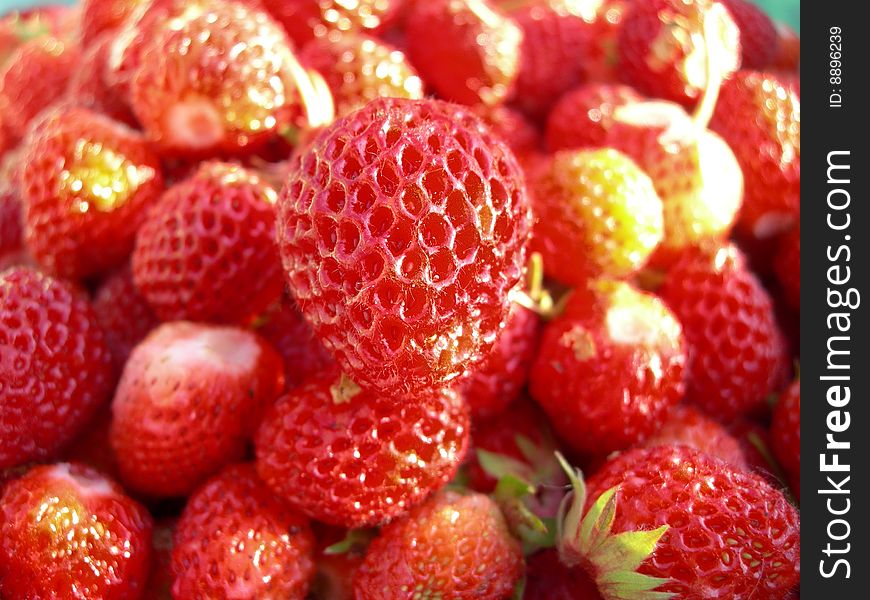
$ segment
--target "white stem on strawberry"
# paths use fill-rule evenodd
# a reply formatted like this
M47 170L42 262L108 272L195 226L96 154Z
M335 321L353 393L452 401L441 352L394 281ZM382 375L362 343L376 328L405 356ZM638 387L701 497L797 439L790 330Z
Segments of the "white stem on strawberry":
M705 55L706 80L702 96L693 115L693 121L699 130L705 130L714 113L720 90L729 69L728 58L730 50L725 47L725 41L727 37L726 29L733 24L724 6L717 1L708 7L701 9L702 30L701 34Z
M305 69L298 60L294 53L289 53L288 67L298 90L306 116L306 123L309 128L313 129L326 126L332 123L335 118L335 110L333 98L329 88L322 76L315 71Z
M551 293L543 286L544 272L543 258L540 253L534 252L530 255L526 270L526 277L525 288L512 291L511 296L512 301L534 312L545 319L552 319L561 312L562 303L555 303Z
M672 598L673 594L655 590L669 580L645 575L636 570L653 552L659 540L669 528L666 524L652 531L633 531L614 534L611 530L617 509L618 487L611 488L603 493L584 513L586 502L586 490L582 472L571 467L560 453L556 453L556 457L567 475L573 491L564 497L557 516L557 545L562 562L569 566L587 569L595 581L603 598L607 600L665 600Z

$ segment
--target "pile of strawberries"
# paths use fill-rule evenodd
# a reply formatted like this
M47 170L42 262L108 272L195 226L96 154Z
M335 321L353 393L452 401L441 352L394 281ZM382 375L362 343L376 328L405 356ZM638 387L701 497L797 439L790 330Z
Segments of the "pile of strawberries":
M800 392L796 366L800 301L800 39L744 0L85 0L80 5L6 14L0 26L0 598L24 599L619 600L783 599L796 597L800 576Z

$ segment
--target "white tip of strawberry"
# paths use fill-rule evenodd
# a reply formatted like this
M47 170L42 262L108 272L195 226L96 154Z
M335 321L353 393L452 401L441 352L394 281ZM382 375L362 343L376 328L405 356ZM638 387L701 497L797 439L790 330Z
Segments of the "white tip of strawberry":
M557 453L557 458L568 477L573 491L564 497L557 519L557 545L562 562L569 566L579 566L586 569L594 579L604 600L669 600L674 594L655 590L669 580L644 575L636 570L654 551L658 541L669 527L665 525L651 531L632 531L613 534L612 527L617 508L618 486L607 490L584 512L586 501L586 488L582 472L570 466L561 454Z
M49 475L56 480L65 482L75 489L79 496L84 498L93 497L102 497L111 496L117 493L117 491L108 479L91 470L84 470L74 471L73 466L69 463L59 463L54 465L50 468Z
M165 117L167 126L164 130L171 136L171 146L196 150L212 148L218 145L225 137L225 128L222 114L210 100L194 97L178 103L168 108Z
M175 323L162 326L155 335L162 337L160 346L163 350L162 363L170 368L184 371L207 370L243 374L253 369L260 354L260 348L251 334L245 330L232 327L207 326L190 323Z

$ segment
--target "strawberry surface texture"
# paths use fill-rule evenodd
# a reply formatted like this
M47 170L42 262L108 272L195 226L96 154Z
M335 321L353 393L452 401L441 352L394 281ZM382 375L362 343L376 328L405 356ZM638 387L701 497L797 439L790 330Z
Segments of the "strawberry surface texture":
M0 10L0 599L31 600L795 600L800 582L800 35L750 0L63 0L63 4Z

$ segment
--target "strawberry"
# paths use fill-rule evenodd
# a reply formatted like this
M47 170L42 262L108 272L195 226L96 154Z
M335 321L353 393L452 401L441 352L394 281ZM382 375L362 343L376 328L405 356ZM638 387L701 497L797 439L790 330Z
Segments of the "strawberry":
M80 37L82 46L87 48L94 44L104 35L116 33L122 26L137 10L141 10L149 5L158 4L164 0L81 0Z
M689 358L686 397L711 415L726 422L762 409L767 395L780 389L788 370L788 359L783 336L775 320L771 298L746 266L744 256L733 246L727 245L686 252L669 272L659 293L681 321L686 339Z
M548 412L553 426L569 447L588 455L601 455L638 443L660 428L672 407L681 399L684 389L683 378L686 356L680 324L660 300L623 282L598 281L591 284L588 290L575 289L562 315L550 322L544 330L538 355L532 368L530 384L531 396Z
M781 394L774 408L772 421L770 430L771 446L777 460L786 472L794 492L799 496L800 492L800 381L796 380Z
M0 588L8 598L84 598L99 600L141 597L149 569L152 520L145 508L124 495L120 487L92 469L79 465L63 463L34 468L21 478L9 484L0 500Z
M540 320L534 312L517 304L513 304L503 329L491 352L459 385L458 390L465 399L474 418L491 416L500 412L512 402L519 397L527 381L532 361L535 355L540 325Z
M741 64L743 69L763 69L768 67L774 59L778 51L779 36L773 22L763 9L748 0L719 0L724 4L740 32Z
M64 37L66 26L69 20L69 13L74 12L67 7L55 6L45 6L24 11L13 10L0 16L0 69L17 49L26 42L35 38L47 36Z
M502 103L511 93L519 70L520 47L522 36L519 26L493 6L490 0L430 0L413 3L406 20L407 49L412 62L420 71L428 85L444 99L470 105L480 104L493 105Z
M0 393L0 468L18 465L31 460L49 458L81 431L98 406L109 398L112 382L110 353L92 308L83 293L65 282L23 267L12 267L0 275Z
M649 262L654 266L669 266L683 249L711 240L725 239L732 228L743 198L743 177L737 160L728 145L717 135L699 126L677 104L662 102L639 102L617 109L606 138L606 144L628 155L649 175L663 204L664 232L661 243Z
M193 600L201 598L230 598L255 600L304 600L314 571L313 552L314 538L306 518L280 504L257 477L253 465L232 465L202 485L189 499L176 528L171 566L175 578L172 588L172 597L176 600Z
M800 307L800 228L799 223L796 227L782 236L778 243L778 248L773 260L773 268L779 282L785 294L785 298L791 307L799 311Z
M589 83L567 93L556 103L548 117L546 127L546 136L547 148L552 152L572 148L596 148L605 146L607 133L613 122L613 113L618 107L642 101L642 97L630 87L618 84Z
M9 164L9 157L3 159L3 164L0 168L0 270L4 270L6 266L11 266L23 250L23 216L22 205L16 181L10 177L15 167Z
M736 468L749 468L740 444L725 427L694 407L687 405L681 405L675 408L659 430L644 442L643 446L649 448L668 445L684 445L713 456Z
M166 18L152 17L151 27L144 27L144 39L137 51L139 57L130 85L130 101L133 111L149 138L167 155L214 156L222 152L237 153L265 143L293 124L301 111L300 85L311 85L290 49L290 43L281 27L266 13L231 0L194 0L190 2L174 2Z
M281 23L295 44L300 47L315 38L334 38L347 32L379 32L395 18L405 0L356 0L349 2L342 0L261 0L261 4Z
M380 97L395 97L417 99L423 98L423 84L415 69L408 61L404 54L396 48L374 38L361 34L345 34L338 39L318 38L307 44L299 56L302 63L322 74L332 93L337 116L342 116L360 108L370 101Z
M227 163L207 162L201 165L193 176L169 188L139 230L132 258L133 278L140 292L161 319L225 322L245 322L266 308L281 295L283 287L282 272L275 236L275 205L278 193L253 171Z
M629 277L643 266L662 238L663 220L662 204L649 177L627 156L611 149L582 151L561 151L546 160L528 179L536 220L534 228L531 249L542 254L546 274L566 285L583 286L589 278L603 276L619 278Z
M534 120L543 122L552 106L565 93L586 80L585 66L591 44L590 37L590 22L595 19L594 2L585 6L571 0L538 0L524 3L517 9L509 13L520 27L523 33L520 54L520 67L516 82L514 102L520 109Z
M254 333L242 329L177 322L161 325L134 349L125 367L112 405L113 417L110 436L124 482L131 488L153 496L185 495L227 463L240 458L265 406L275 398L284 385L280 356Z
M97 412L89 421L82 432L67 446L61 457L64 462L83 464L96 470L105 476L115 480L119 479L117 461L111 446L109 433L111 421L111 410L110 405L104 405L99 408Z
M97 39L85 50L77 67L70 78L67 95L75 105L84 107L103 114L132 127L137 127L137 122L125 100L114 87L108 83L106 72L109 56L114 38L108 34Z
M132 272L129 266L124 266L101 282L94 295L93 305L97 320L103 329L116 371L120 374L132 350L153 329L158 325L159 321L133 282Z
M800 579L800 515L780 492L759 477L685 446L661 446L656 448L630 450L608 461L584 486L577 474L571 479L575 494L563 513L559 548L563 563L584 568L595 580L604 598L659 597L653 594L670 594L676 598L747 598L771 600L786 598ZM583 504L587 505L586 515L581 519Z
M0 70L0 121L6 134L15 142L25 136L29 123L41 112L63 96L70 78L79 60L80 52L76 45L51 36L46 36L30 40L19 47Z
M277 494L311 517L323 522L349 527L371 526L388 521L418 504L453 477L465 453L468 439L469 417L464 403L451 391L419 391L413 396L390 396L376 391L362 390L333 372L310 381L281 398L265 416L255 439L258 473Z
M354 600L353 589L353 579L364 557L364 548L352 547L349 551L335 553L328 545L316 556L317 568L317 573L312 584L311 597L316 599L331 600ZM319 545L323 545L322 539L318 537ZM352 535L351 531L345 535Z
M775 26L777 32L778 40L776 47L776 53L771 63L770 68L786 72L799 72L800 58L800 38L796 32L790 27L782 23L776 23Z
M288 390L298 386L308 379L335 369L336 365L331 355L315 337L293 301L285 296L280 301L275 303L255 321L257 332L271 344L283 358L285 370L286 385Z
M548 549L536 553L528 558L525 587L523 600L603 600L593 579L582 568L570 568L563 564L560 559L557 551Z
M458 600L499 600L509 597L523 573L523 558L519 542L511 537L504 519L496 504L486 496L474 493L462 494L452 491L445 491L383 528L378 538L373 541L356 575L354 586L356 600L393 600L409 598L409 589L420 598L440 597Z
M36 123L27 141L22 155L21 192L24 203L27 244L36 259L50 270L66 277L83 278L104 273L123 263L132 249L135 233L145 216L146 211L163 189L162 177L157 159L141 136L127 127L86 109L62 107L49 112Z
M732 148L745 177L746 197L740 217L740 225L747 232L759 238L769 237L786 230L799 221L800 211L800 101L797 95L773 75L743 70L723 85L710 125Z
M513 151L517 158L521 160L523 156L538 152L541 145L540 135L536 127L519 111L506 105L499 105L493 106L477 105L476 112L496 135L500 137Z
M510 150L467 109L433 100L378 99L329 126L297 157L279 202L278 236L289 286L307 320L347 374L354 380L388 392L439 387L463 375L490 350L509 309L508 291L518 283L523 269L528 228L528 204L520 170Z
M624 81L646 95L673 101L688 106L693 106L708 85L708 70L712 63L719 76L724 77L737 70L740 64L741 49L738 26L719 0L648 0L643 2L633 2L623 21L618 40L619 72Z

